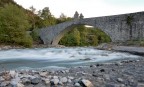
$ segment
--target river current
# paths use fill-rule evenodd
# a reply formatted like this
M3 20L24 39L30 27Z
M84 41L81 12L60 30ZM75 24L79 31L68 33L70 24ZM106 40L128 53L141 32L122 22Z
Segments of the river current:
M101 62L109 62L121 60L126 59L130 59L139 58L139 56L134 55L127 53L115 52L102 50L98 50L91 47L87 48L80 47L74 48L70 48L66 47L68 48L45 48L27 49L20 49L2 50L0 52L0 71L5 70L10 70L17 69L15 70L28 69L57 69L73 67L78 66L85 66Z

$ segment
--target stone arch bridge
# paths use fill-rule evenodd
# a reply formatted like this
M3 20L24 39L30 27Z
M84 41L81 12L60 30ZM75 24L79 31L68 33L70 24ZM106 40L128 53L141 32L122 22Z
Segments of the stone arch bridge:
M64 36L64 34L71 30L74 27L78 25L89 25L100 29L108 35L109 35L113 43L114 42L124 42L128 40L140 40L144 39L144 12L138 12L136 13L125 14L119 15L108 16L100 17L87 18L81 19L74 19L74 20L62 23L52 26L43 28L38 31L40 32L38 32L41 39L44 43L44 44L53 45L57 45L62 37Z

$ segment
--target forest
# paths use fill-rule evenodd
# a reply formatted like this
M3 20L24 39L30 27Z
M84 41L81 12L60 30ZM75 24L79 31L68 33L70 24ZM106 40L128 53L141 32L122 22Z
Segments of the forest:
M68 17L63 13L61 14L59 18L54 17L53 13L52 15L49 8L50 7L46 7L41 10L37 11L32 5L29 9L25 9L12 0L0 0L0 46L1 44L8 45L14 45L27 47L31 47L34 45L44 44L42 42L42 41L35 30L40 29L44 27L48 27L54 25L64 22L69 21L74 19L70 17ZM61 45L70 46L96 46L101 43L106 43L111 41L110 37L105 34L104 32L99 29L85 27L85 25L79 25L81 26L77 26L71 31L64 35L64 37L60 40L59 44Z

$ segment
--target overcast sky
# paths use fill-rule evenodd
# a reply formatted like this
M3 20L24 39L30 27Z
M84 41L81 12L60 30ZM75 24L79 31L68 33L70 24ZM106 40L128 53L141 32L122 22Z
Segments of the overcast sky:
M144 0L13 0L15 1L19 4L23 6L25 8L30 8L28 7L33 6L38 10L43 9L45 7L49 7L51 12L55 17L59 17L61 13L63 13L67 16L72 17L74 15L75 11L78 11L79 13L83 13L84 17L95 17L102 16L113 15L127 13L142 11L144 11Z

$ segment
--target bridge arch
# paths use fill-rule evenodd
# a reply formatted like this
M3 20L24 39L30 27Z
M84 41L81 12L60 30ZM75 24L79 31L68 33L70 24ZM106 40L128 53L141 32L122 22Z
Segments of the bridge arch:
M80 25L86 25L91 26L96 29L100 29L102 31L111 38L111 37L107 32L103 31L104 30L97 27L87 24L83 24L81 23L79 24L73 24L69 26L68 26L60 32L59 31L59 35L58 33L57 36L53 39L52 44L53 45L58 45L59 41L61 40L64 35L76 27Z

